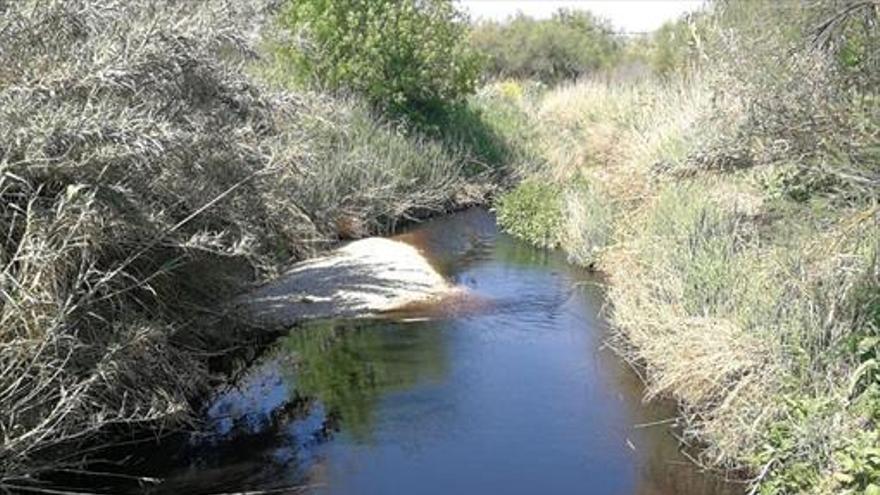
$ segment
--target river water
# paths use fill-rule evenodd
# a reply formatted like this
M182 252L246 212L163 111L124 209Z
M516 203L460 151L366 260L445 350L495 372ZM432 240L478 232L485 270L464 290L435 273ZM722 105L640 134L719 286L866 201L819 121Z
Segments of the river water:
M350 494L676 494L742 493L738 488L699 471L680 452L669 421L676 413L668 404L643 404L643 389L635 373L602 344L608 335L601 315L604 294L599 279L567 263L563 254L537 249L498 232L491 213L475 209L429 222L397 238L418 246L444 275L467 289L468 295L438 306L414 307L377 320L315 322L292 330L230 389L220 392L206 413L207 431L190 438L181 447L148 460L142 473L163 478L163 483L145 483L134 491L162 494L280 490L268 493Z

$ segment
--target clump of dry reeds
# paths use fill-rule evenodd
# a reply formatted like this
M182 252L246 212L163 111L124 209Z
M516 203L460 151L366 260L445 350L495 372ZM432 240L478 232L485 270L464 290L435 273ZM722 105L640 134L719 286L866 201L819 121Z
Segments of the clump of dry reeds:
M359 102L267 88L244 70L255 60L256 23L270 14L261 1L234 1L23 0L0 3L0 414L0 491L33 479L44 471L87 462L85 447L107 432L140 424L186 420L191 402L209 383L208 355L228 344L230 331L210 332L219 304L247 284L275 273L281 263L308 255L338 238L388 230L399 219L435 211L477 198L480 192L464 183L461 157L436 144L400 135L374 118Z

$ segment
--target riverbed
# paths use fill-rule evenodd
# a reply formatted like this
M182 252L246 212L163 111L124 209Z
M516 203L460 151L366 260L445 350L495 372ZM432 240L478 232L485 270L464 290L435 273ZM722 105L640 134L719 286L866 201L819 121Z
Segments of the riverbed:
M636 373L605 345L608 335L604 318L602 280L568 263L561 253L534 248L499 232L490 212L474 209L428 222L395 238L417 247L440 273L462 289L460 295L436 303L416 305L375 318L313 321L293 328L231 387L218 393L205 413L205 428L174 449L158 448L156 458L146 458L133 471L158 480L141 483L132 493L197 494L247 492L331 494L671 494L681 495L741 493L741 489L701 470L683 455L674 431L675 409L669 403L643 403L643 388Z

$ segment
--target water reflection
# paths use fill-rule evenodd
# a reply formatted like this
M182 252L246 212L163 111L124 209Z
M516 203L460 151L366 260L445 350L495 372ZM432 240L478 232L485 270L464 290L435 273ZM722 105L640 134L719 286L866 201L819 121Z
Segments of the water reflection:
M449 306L412 308L405 316L430 315L430 321L412 322L393 319L317 322L291 331L237 386L219 395L208 412L210 431L205 438L194 438L160 475L169 481L153 490L157 493L217 493L299 486L310 493L328 494L571 493L660 495L739 494L738 488L701 473L685 459L667 426L638 427L675 416L669 404L643 404L641 386L635 374L603 346L604 322L600 315L604 297L600 281L566 263L563 255L533 248L496 232L493 216L480 209L439 220L399 237L425 251L448 278L467 288L468 311L453 311Z
M314 323L289 334L280 347L298 358L298 365L288 369L288 381L295 384L299 393L319 400L331 416L338 419L338 424L358 442L369 442L374 428L377 402L387 394L407 389L417 384L441 381L447 369L447 357L442 335L419 323L404 324L384 323L382 331L371 331L361 323L340 321Z

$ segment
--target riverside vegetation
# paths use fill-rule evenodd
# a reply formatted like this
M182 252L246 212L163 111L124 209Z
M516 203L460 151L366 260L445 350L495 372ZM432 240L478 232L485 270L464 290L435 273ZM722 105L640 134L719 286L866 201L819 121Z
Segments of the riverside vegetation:
M593 76L528 97L519 95L520 82L508 81L484 89L521 112L520 121L535 123L532 138L523 143L538 165L527 180L498 201L498 221L511 232L537 244L565 249L573 261L607 273L615 346L644 373L650 396L671 396L682 404L685 440L701 447L700 462L749 481L749 489L758 493L880 493L880 367L880 93L880 3L873 1L755 2L714 2L707 10L665 27L651 39L636 40L627 55L656 70L642 77Z
M378 112L383 101L421 105L420 93L402 102L395 93L367 94L293 83L281 61L289 54L278 47L299 40L302 33L278 15L278 1L205 2L101 0L0 1L0 360L0 492L30 486L48 472L88 470L89 460L101 457L100 447L141 427L161 432L182 426L226 365L230 350L261 339L262 332L242 326L223 304L253 283L272 277L287 263L311 255L338 240L391 231L397 223L483 200L493 184L491 167L453 137L433 138L416 131L405 132ZM409 36L426 24L449 31L445 45L432 52L411 53L410 65L423 63L429 55L442 71L453 51L467 48L456 36L466 28L443 1L429 14L414 9L415 2L404 2L410 9L402 14L384 6L381 12L410 20ZM466 71L426 99L434 105L439 97L453 105L466 95L476 80ZM407 71L395 88L412 89ZM294 10L309 2L288 2L280 8ZM426 76L442 83L442 76L433 71Z
M268 338L267 332L246 326L224 303L246 288L277 275L284 266L346 239L391 232L398 223L489 200L500 187L517 184L497 200L498 221L510 232L542 246L564 248L575 262L607 273L615 346L643 372L651 396L673 396L682 406L685 440L701 448L700 463L723 470L761 493L880 493L880 262L880 49L877 0L718 2L645 38L623 42L602 19L563 11L551 20L478 25L468 31L465 18L443 0L378 1L334 0L205 2L96 0L0 1L0 439L0 491L32 486L48 473L85 470L103 447L140 429L168 431L190 424L204 394L228 372L236 350Z

